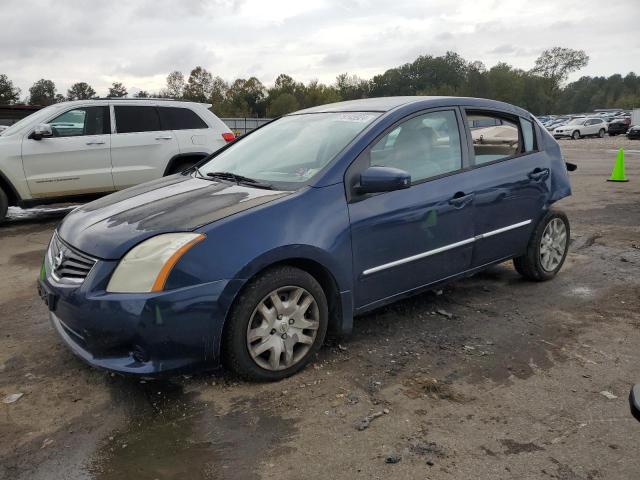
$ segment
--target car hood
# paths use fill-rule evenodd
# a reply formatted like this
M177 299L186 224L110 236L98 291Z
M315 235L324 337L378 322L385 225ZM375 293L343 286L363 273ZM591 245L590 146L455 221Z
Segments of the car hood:
M161 233L192 230L215 221L288 195L292 192L259 189L228 182L216 181L182 175L174 175L133 187L107 196L78 208L69 213L58 228L59 236L71 245L88 254L103 259L119 259L133 246L146 239Z

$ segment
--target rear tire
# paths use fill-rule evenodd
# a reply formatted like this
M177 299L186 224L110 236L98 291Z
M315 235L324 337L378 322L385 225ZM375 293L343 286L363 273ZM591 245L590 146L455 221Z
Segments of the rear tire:
M6 216L8 209L8 198L6 194L3 190L4 189L0 188L0 223L3 222L6 217Z
M274 381L283 379L298 372L309 363L323 344L328 324L328 308L325 293L314 277L305 271L289 266L281 266L268 270L249 282L232 306L223 335L222 353L225 366L244 378L261 381Z
M531 235L524 255L513 259L515 269L521 275L527 279L535 281L544 281L552 279L561 268L565 260L568 250L570 235L570 227L568 219L564 212L557 210L549 210L538 223Z
M611 136L612 137L618 135L617 133L611 133L610 131L609 136Z
M573 140L577 140L581 138L580 132L576 130L572 134L572 138Z
M600 138L604 138L605 134L605 130L604 129L600 129L598 133L598 137Z

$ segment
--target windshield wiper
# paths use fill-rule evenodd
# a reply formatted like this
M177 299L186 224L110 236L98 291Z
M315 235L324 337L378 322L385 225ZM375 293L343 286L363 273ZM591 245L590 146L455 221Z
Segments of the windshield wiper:
M248 185L258 188L269 189L273 188L271 184L266 183L247 177L229 172L209 172L205 176L216 178L218 178L235 181L237 185L242 184L250 184Z

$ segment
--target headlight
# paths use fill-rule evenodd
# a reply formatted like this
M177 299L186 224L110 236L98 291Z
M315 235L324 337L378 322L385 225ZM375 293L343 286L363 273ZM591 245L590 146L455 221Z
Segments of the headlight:
M167 279L173 267L181 257L193 246L204 239L206 235L195 233L169 233L159 235L144 241L133 248L121 259L112 276L107 287L107 292L134 293L155 292L163 290Z

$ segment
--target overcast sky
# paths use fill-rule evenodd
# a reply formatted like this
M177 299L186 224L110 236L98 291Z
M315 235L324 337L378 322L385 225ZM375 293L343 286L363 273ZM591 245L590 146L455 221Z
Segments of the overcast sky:
M88 81L101 96L113 81L122 81L132 94L139 89L157 91L164 86L166 75L177 68L187 74L195 65L202 65L214 74L230 80L240 77L256 76L267 85L272 84L278 73L285 73L305 82L314 78L330 84L338 73L347 72L368 78L387 69L412 60L420 54L440 55L451 49L469 60L480 60L490 67L501 60L528 70L544 47L560 46L584 49L591 58L589 65L574 76L640 72L640 0L412 0L182 0L83 1L79 0L1 0L0 5L0 73L6 73L27 95L29 86L38 78L51 78L62 94L75 81Z

